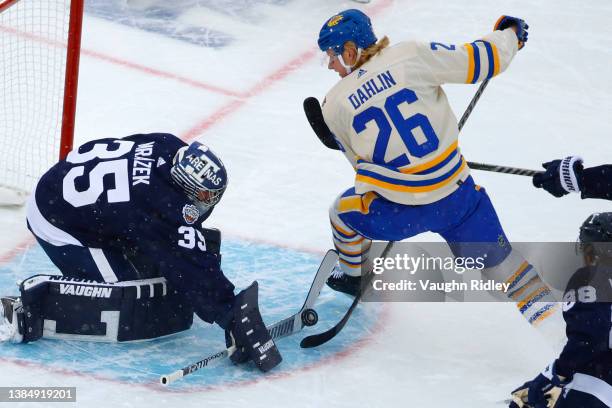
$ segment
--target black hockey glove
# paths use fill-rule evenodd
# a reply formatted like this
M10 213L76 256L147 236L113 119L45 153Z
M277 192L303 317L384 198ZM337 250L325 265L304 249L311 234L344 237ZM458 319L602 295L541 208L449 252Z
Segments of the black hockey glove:
M514 28L518 41L519 50L523 48L528 39L528 33L529 25L525 21L520 18L502 15L497 21L494 26L494 30L504 30L508 28Z
M570 156L562 160L556 160L545 163L542 165L546 172L536 174L533 178L533 185L537 188L543 188L555 197L561 197L571 192L577 193L581 191L581 182L583 169L582 160L579 156Z
M549 366L533 380L527 382L523 385L512 391L512 401L509 406L511 408L521 408L525 407L534 408L545 408L555 406L556 402L560 395L563 387L568 383L565 378L558 376L555 372L554 363Z

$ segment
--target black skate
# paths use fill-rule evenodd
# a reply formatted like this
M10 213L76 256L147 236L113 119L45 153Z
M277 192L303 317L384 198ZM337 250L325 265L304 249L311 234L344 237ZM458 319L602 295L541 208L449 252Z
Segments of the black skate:
M331 275L325 283L332 289L336 291L344 293L353 297L357 296L360 291L361 287L361 276L351 276L343 273L341 269L337 266L334 270Z

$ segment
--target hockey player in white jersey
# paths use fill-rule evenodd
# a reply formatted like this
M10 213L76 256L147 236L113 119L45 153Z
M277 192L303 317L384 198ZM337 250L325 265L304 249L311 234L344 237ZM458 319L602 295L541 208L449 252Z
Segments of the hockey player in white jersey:
M492 32L473 42L465 44L407 41L390 47L388 38L376 39L369 17L358 10L347 10L329 18L321 29L317 44L329 59L328 68L338 73L341 79L328 93L323 103L323 117L340 149L356 171L355 184L336 199L330 210L333 240L341 259L340 267L327 283L334 289L353 295L359 292L361 268L365 263L372 240L397 241L428 231L439 233L449 244L455 256L481 256L486 253L488 277L510 284L507 295L517 303L521 312L531 324L541 323L556 310L550 291L530 264L519 254L511 249L491 202L485 190L473 182L469 168L458 147L458 124L441 85L448 83L476 83L493 77L504 71L527 40L527 24L519 18L503 16L498 19ZM464 243L484 243L476 246Z

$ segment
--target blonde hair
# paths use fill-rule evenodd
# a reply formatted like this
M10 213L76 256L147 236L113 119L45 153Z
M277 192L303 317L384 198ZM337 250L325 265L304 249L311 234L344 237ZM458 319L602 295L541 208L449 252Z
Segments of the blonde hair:
M385 36L375 44L371 46L366 49L362 50L359 60L358 59L357 63L351 68L356 69L360 67L366 63L372 58L377 55L385 48L389 46L390 42L389 37ZM353 49L357 54L357 47L355 43L349 40L345 45L345 49Z

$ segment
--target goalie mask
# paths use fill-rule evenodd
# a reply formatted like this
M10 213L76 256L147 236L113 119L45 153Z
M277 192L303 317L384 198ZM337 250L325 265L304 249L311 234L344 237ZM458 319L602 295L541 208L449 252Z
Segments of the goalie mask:
M173 161L173 165L171 169L171 176L174 182L180 186L200 211L205 212L209 210L219 202L227 186L227 174L224 166L220 159L206 146L198 142L193 142L191 145L180 148L175 155Z

